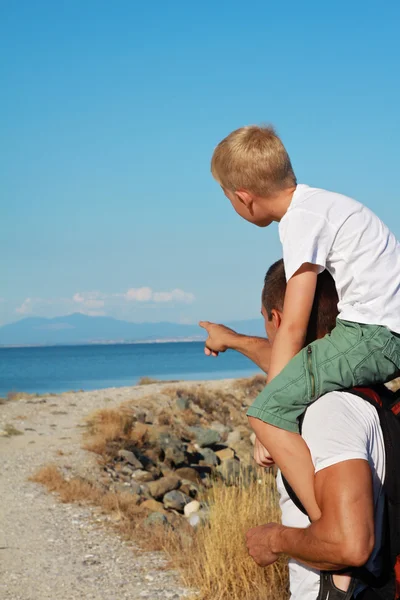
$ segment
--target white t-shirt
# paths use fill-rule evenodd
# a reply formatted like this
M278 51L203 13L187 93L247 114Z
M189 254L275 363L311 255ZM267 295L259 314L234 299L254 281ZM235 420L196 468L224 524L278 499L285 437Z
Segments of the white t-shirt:
M360 459L368 461L372 472L375 516L375 546L367 565L370 571L378 576L380 567L377 555L381 546L384 500L382 485L385 474L385 453L383 437L377 412L369 403L353 394L343 391L327 393L308 408L303 422L302 435L310 450L316 472L347 460ZM319 590L320 573L294 560L290 560L289 565L291 600L316 600ZM293 503L287 493L279 473L277 479L278 490L280 497L280 505L282 512L282 523L289 527L307 528L310 523L308 519Z
M396 238L372 211L358 202L343 195L299 184L294 193L290 206L279 224L279 233L283 248L283 256L287 281L306 262L321 266L321 272L326 268L334 278L339 297L339 317L345 320L362 323L382 325L400 334L400 245Z

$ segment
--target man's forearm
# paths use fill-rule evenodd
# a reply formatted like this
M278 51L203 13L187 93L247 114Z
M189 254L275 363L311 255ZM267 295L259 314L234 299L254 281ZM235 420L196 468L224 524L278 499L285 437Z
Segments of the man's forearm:
M319 531L315 531L318 527L318 522L305 529L297 528L291 528L283 526L277 527L275 538L272 544L272 549L275 554L285 554L313 568L320 570L332 570L341 569L349 566L349 561L340 539L336 539L321 535Z
M229 345L230 349L235 350L239 352L251 360L266 373L268 373L270 363L271 351L271 345L268 339L254 336L248 336L236 333L231 336Z

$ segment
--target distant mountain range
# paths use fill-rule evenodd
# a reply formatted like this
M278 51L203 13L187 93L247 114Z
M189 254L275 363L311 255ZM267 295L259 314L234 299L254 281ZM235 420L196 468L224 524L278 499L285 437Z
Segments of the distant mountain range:
M205 340L205 331L196 325L188 325L165 322L153 323L134 323L120 320L109 317L92 317L78 313L65 316L53 318L29 317L0 327L0 346L64 345L98 343L160 342L166 341ZM230 327L240 332L250 335L264 335L262 319L249 320L225 323Z

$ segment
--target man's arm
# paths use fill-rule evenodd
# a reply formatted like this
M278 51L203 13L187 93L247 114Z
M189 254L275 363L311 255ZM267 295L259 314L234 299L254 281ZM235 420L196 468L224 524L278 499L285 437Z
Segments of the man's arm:
M229 328L221 325L203 321L198 324L207 331L208 337L206 341L205 351L208 355L212 354L215 356L220 352L224 352L229 349L235 350L250 359L266 373L268 372L269 368L271 352L271 345L268 339L259 337L242 335Z
M267 383L273 379L304 346L310 316L313 304L317 282L317 278L320 267L309 263L305 263L300 268L290 279L287 284L285 295L282 319L281 324L275 338L270 360L270 366Z
M352 566L363 566L368 559L374 546L374 512L372 478L368 462L361 459L353 459L336 464L317 473L315 479L316 498L321 509L321 518L305 529L289 528L273 523L251 529L247 534L247 543L250 555L262 567L274 562L280 554L286 554L297 560L320 570L329 570Z

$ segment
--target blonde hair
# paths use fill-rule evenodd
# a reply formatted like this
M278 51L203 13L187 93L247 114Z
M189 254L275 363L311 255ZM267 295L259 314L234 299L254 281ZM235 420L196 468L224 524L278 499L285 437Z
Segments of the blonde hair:
M261 127L257 126L247 126L234 131L220 142L213 153L211 164L212 175L223 188L234 192L240 189L244 189L259 196L266 197L271 195L280 190L296 185L296 178L286 149L272 126Z

